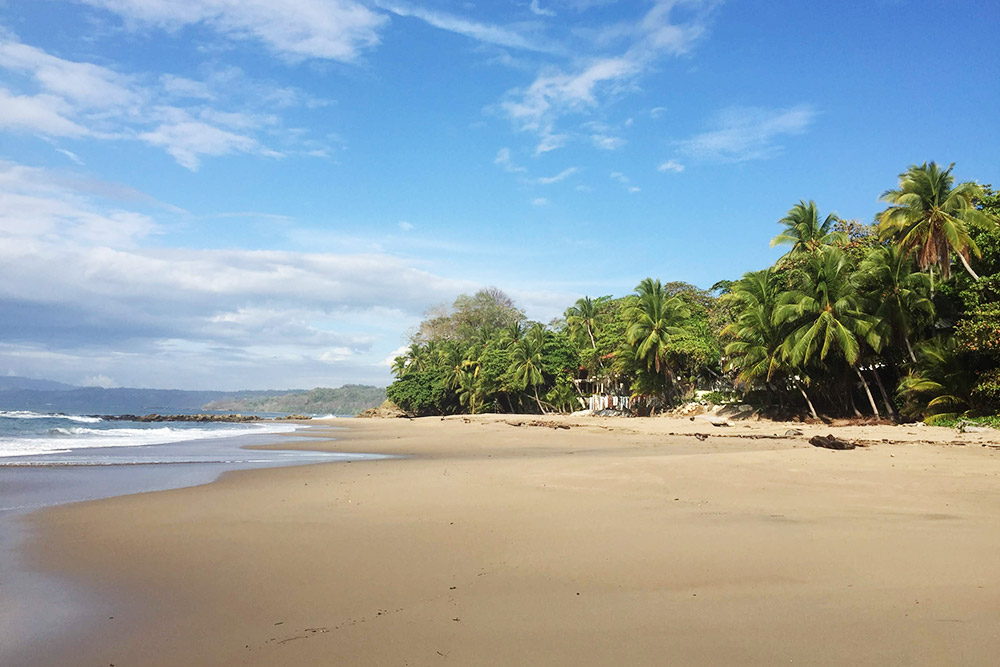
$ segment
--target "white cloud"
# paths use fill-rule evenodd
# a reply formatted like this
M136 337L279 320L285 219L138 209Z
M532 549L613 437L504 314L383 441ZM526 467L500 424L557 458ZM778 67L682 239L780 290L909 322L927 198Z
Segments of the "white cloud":
M126 385L219 386L219 377L242 386L267 386L268 378L304 378L287 382L331 385L342 372L341 381L387 381L380 359L397 343L400 329L416 323L426 308L475 286L434 275L408 259L384 253L307 252L143 247L142 240L160 230L160 224L144 212L122 208L114 187L101 188L43 169L0 161L0 321L18 320L17 331L8 330L0 344L0 365L73 381L85 375L104 376ZM318 360L323 362L325 379L313 369ZM134 205L140 198L128 195Z
M409 349L409 345L403 345L392 351L381 363L382 366L391 367L394 363L396 358L407 353Z
M105 375L96 375L87 377L80 381L80 386L89 387L98 387L108 389L121 387L114 379L113 379Z
M543 197L534 198L531 202L533 206L540 207L548 205L549 201Z
M352 0L188 0L179 3L165 0L84 0L88 4L108 10L126 19L126 24L143 23L171 29L186 25L203 24L213 28L222 35L233 40L255 39L263 43L271 50L289 59L319 58L348 62L356 60L363 51L376 45L379 41L378 30L387 22L385 17Z
M0 87L0 129L5 129L34 132L46 136L76 137L88 134L88 130L66 117L67 106L64 101L53 95L24 96L12 94L7 90Z
M529 86L508 91L499 107L518 130L538 134L539 143L535 153L542 153L563 146L568 139L556 128L560 119L569 114L587 114L605 102L635 88L635 81L650 69L657 60L665 54L679 56L689 52L706 31L707 13L713 3L704 3L697 0L660 0L638 21L631 25L613 26L616 32L629 38L629 46L620 54L595 57L572 69L565 70L548 67L542 70ZM678 6L689 6L696 9L690 19L682 23L672 23L670 12ZM614 140L603 142L596 140L597 147L608 148L614 145ZM560 141L553 141L551 137L560 137Z
M21 75L23 91L0 88L0 130L27 132L46 137L90 138L109 140L136 140L162 148L188 169L197 169L202 156L217 156L240 152L275 157L283 154L264 145L263 139L282 142L287 151L327 154L329 147L306 136L299 130L281 128L281 119L261 107L314 106L322 102L291 89L253 82L235 67L211 73L209 81L201 82L167 74L156 77L126 76L99 65L62 59L31 46L0 38L0 69ZM225 90L230 98L245 100L242 109L220 109L208 105L219 96L215 90Z
M408 232L415 228L413 224L407 221L400 221L398 224L399 229L404 232Z
M545 185L552 184L563 180L575 174L580 170L576 167L570 167L555 175L550 177L541 177L534 180L535 183Z
M194 119L186 119L158 126L155 130L140 134L138 138L147 143L163 148L183 166L193 171L198 169L201 155L218 156L239 152L260 152L261 148L255 140L250 137L230 132Z
M678 143L678 149L682 154L698 160L713 162L739 162L775 157L783 148L776 141L782 137L801 134L807 130L818 114L810 105L800 105L786 109L769 109L753 107L733 107L720 112L713 121L714 128Z
M660 118L662 115L668 111L668 108L663 106L658 106L650 109L649 114L651 118L656 119Z
M684 172L685 166L675 160L671 159L662 163L657 167L658 171L663 172L679 173Z
M503 148L499 149L494 159L494 163L502 168L506 171L512 173L523 173L527 171L525 168L517 165L513 162L510 149L504 146Z
M611 151L616 150L624 146L626 142L626 140L620 137L600 134L591 135L591 140L595 147L603 150L607 150Z
M620 183L625 184L629 182L629 178L620 172L614 171L609 174L610 179L616 181Z
M532 13L541 16L546 16L551 17L556 15L555 11L541 7L539 0L531 0L529 8Z
M639 187L635 186L630 186L626 188L626 189L628 193L633 194L640 192L641 190Z
M59 148L55 148L56 151L62 154L78 165L84 165L84 163L80 157L76 154L71 151L65 149Z
M398 16L417 18L436 28L462 35L481 42L511 48L534 51L550 51L550 47L541 42L536 43L513 29L480 23L441 12L427 9L409 4L387 0L374 0L377 6Z

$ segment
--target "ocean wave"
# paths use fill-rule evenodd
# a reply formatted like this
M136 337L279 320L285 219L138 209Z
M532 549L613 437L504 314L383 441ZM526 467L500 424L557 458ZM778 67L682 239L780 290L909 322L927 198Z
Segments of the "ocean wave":
M104 421L98 417L94 417L79 415L51 414L39 413L28 411L0 411L0 418L17 419L63 419L76 422L85 423L96 423Z
M185 428L165 427L143 428L117 428L57 427L49 430L45 437L0 437L0 457L27 456L45 454L64 453L74 449L112 447L145 446L255 434L284 433L296 430L296 424L265 424L229 425L221 427Z

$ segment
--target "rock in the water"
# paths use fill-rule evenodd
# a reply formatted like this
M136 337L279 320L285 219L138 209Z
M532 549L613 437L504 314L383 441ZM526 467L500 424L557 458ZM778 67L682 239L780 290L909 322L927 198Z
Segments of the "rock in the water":
M830 434L826 436L815 436L809 439L809 443L816 447L838 450L849 450L854 449L856 445L848 441L842 440Z

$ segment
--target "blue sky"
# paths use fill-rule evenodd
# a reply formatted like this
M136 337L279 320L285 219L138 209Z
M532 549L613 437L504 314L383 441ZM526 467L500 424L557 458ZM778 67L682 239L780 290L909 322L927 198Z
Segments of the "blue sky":
M626 294L646 275L707 286L773 262L776 222L799 199L815 199L822 210L868 222L879 209L878 196L912 162L955 162L958 179L1000 184L1000 69L995 47L1000 11L994 2L881 0L826 2L770 0L688 1L538 0L477 2L378 0L0 0L0 372L89 384L175 388L285 388L390 382L387 363L428 308L490 284L506 290L536 319L549 321L581 295Z

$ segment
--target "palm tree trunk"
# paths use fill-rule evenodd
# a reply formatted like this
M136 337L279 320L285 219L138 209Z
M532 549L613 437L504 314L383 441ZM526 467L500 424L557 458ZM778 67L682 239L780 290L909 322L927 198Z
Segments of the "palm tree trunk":
M813 418L819 420L819 418L813 405L810 399L803 386L797 381L795 381L795 385L799 390L803 396L807 404L811 414Z
M960 253L956 253L964 267L967 271L977 282L980 278L972 268L969 264L963 253L959 252Z
M880 414L870 389L869 385L857 365L853 367L861 382L865 390L876 419L880 419Z
M889 398L884 385L878 372L877 368L873 367L872 371L874 375L881 394L888 413L890 415L895 419L898 417L897 413Z
M910 341L907 335L904 332L903 336L905 344L912 362L915 364L917 363L916 357Z
M537 384L533 385L534 395L537 404L540 411L543 415L547 414L538 395Z

